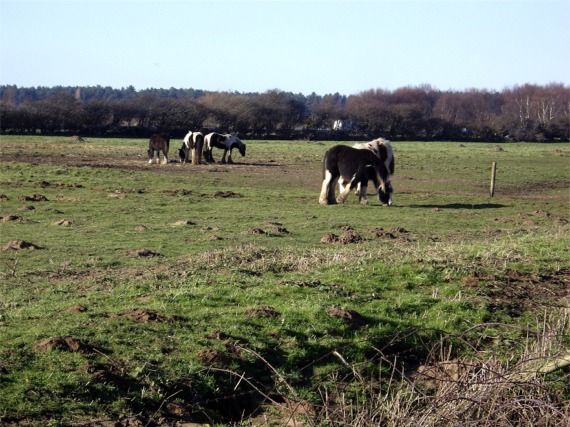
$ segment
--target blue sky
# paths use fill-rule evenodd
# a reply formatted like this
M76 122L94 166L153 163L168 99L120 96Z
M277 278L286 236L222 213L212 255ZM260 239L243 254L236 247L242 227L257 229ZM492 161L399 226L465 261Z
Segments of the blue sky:
M190 88L220 91L258 92L276 89L306 94L340 93L346 95L377 88L392 90L400 87L427 84L442 90L463 90L471 88L497 90L527 83L544 85L553 82L570 85L570 1L566 0L477 0L444 0L311 1L131 0L96 1L82 0L51 1L0 0L0 83L22 86L108 86L119 88L132 85L138 90L148 88Z

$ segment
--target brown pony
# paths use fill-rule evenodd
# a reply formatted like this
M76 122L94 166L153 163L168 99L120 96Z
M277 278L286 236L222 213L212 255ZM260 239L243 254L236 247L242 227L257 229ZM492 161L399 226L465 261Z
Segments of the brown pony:
M154 153L156 152L157 163L168 164L168 153L169 149L170 137L166 132L161 134L153 134L149 141L149 147L148 152L149 164L152 164L154 159ZM160 154L161 150L163 155L163 159L160 163Z

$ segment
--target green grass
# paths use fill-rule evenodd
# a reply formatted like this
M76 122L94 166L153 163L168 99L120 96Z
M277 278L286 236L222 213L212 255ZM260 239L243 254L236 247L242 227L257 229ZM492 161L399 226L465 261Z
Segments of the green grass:
M521 329L534 325L548 307L564 305L555 289L569 287L563 276L570 271L569 224L570 147L566 144L504 144L498 153L494 144L396 142L395 206L385 209L370 195L370 206L360 206L352 195L343 206L319 206L321 156L333 142L247 141L248 156L235 155L236 165L146 165L144 140L90 139L84 144L70 143L64 138L2 136L0 169L1 215L18 214L30 222L0 222L0 245L23 239L44 248L0 252L0 421L62 424L83 420L139 414L144 419L234 420L259 405L261 396L230 373L247 376L271 396L288 394L272 367L307 401L319 402L318 388L346 370L334 351L374 376L379 353L412 367L423 361L441 337L462 336L453 351L466 357L476 349L510 357L527 335ZM34 347L45 338L70 336L86 345L86 351L42 350ZM348 225L365 239L357 244L326 244L319 241L328 233L342 235ZM530 281L538 288L527 290L534 304L509 305L509 292ZM330 314L331 307L355 311L365 320L357 326ZM498 164L496 198L487 196L492 161ZM145 247L159 254L155 257L133 257L132 252ZM498 333L501 324L513 325L501 340L488 338ZM42 194L48 201L25 202L19 196ZM135 313L159 316L147 322L138 322ZM381 227L393 236L374 237L373 230ZM219 191L232 192L234 197L215 196ZM69 226L56 225L62 218L71 222ZM486 329L472 326L492 322ZM18 211L29 204L36 210Z

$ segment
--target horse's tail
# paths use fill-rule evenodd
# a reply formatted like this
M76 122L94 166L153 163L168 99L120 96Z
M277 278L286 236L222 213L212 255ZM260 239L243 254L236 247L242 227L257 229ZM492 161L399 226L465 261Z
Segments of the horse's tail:
M395 162L393 150L391 143L389 141L385 140L382 145L386 148L386 164L391 175L395 174L394 173L395 167Z
M204 148L204 143L205 139L203 134L201 133L197 133L195 134L194 143L195 156L194 154L192 158L192 163L195 164L201 164L202 162L202 152Z

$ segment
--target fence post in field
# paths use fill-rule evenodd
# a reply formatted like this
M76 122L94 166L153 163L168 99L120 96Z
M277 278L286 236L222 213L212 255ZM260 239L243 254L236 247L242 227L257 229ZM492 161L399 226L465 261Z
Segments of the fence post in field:
M490 196L493 197L494 195L495 187L496 169L496 161L492 162L491 182L490 185Z

